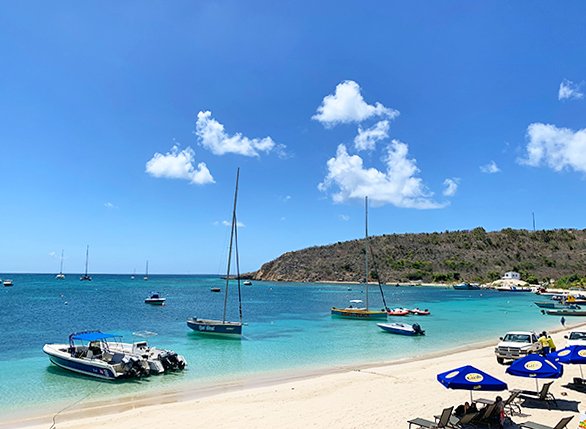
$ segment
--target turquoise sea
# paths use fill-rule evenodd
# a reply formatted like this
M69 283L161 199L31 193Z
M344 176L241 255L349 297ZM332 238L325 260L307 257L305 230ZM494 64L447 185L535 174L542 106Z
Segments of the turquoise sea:
M412 357L482 341L495 340L509 329L541 330L559 326L559 319L541 315L534 303L536 295L528 293L506 293L491 291L458 291L445 287L383 287L390 308L398 306L429 308L433 315L395 319L411 323L418 322L426 331L426 337L402 337L383 332L371 321L333 319L330 315L331 305L345 306L350 299L364 299L363 287L356 285L255 282L252 286L243 286L244 337L241 341L200 337L186 326L186 318L193 316L220 318L224 293L210 293L210 287L224 287L224 280L217 276L152 276L145 282L140 275L134 281L127 275L93 275L93 282L79 282L79 275L70 274L63 280L56 280L53 274L13 274L14 286L0 288L0 417L0 422L22 413L34 414L44 410L55 411L64 405L85 398L96 400L186 388L194 389L268 373L309 371L349 365L381 362L403 357ZM106 382L75 375L51 365L41 347L48 342L66 342L69 333L92 329L121 334L127 342L139 340L133 333L150 330L158 335L148 338L151 345L175 350L186 357L189 366L184 372L148 378L138 381ZM146 305L142 301L154 290L167 297L167 305L160 307ZM232 320L237 320L236 288L232 288L229 306ZM382 307L378 289L370 287L371 307Z

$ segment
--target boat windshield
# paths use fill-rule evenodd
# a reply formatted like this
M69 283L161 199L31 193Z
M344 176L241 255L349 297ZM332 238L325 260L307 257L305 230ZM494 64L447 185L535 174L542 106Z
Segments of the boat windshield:
M586 340L586 332L571 332L569 338L571 340Z
M503 341L508 342L510 342L531 343L531 339L529 335L525 334L506 334L503 340Z

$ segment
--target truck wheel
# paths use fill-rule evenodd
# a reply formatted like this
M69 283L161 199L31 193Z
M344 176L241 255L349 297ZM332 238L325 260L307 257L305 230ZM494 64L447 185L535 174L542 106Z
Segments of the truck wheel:
M498 357L497 356L497 360L498 364L499 364L503 365L504 363L504 358Z

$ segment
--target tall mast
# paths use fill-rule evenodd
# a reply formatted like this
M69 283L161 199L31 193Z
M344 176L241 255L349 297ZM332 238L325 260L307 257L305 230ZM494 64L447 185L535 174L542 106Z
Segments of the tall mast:
M63 260L64 250L62 249L61 259L60 266L60 274L63 274Z
M146 277L148 277L148 260L146 260L145 276Z
M232 250L235 233L236 225L236 207L238 190L239 174L239 167L237 170L236 184L234 196L231 231L229 249L228 256L227 269L226 280L225 293L223 315L223 321L225 324L226 318L227 304L229 284L231 262Z
M365 197L365 291L366 296L365 298L366 308L368 311L369 305L368 281L369 274L368 269L368 197Z
M89 275L88 274L88 267L89 249L89 245L87 245L86 250L86 257L85 272L85 276Z

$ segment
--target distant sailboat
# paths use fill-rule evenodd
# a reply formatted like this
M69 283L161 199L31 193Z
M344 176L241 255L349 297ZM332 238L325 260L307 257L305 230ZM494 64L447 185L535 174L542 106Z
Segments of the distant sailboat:
M148 280L148 259L146 262L145 277L144 275L143 280Z
M87 245L86 250L86 254L85 271L84 275L80 277L80 280L83 281L90 281L92 280L91 276L88 275L88 271L89 251L89 245Z
M331 312L332 316L344 318L357 319L387 319L387 308L382 288L379 281L379 287L385 308L380 310L369 310L369 287L368 280L369 276L368 259L369 247L368 224L368 196L365 199L365 261L365 306L362 308L362 300L350 300L350 306L344 308L332 307Z
M230 241L228 256L224 301L223 315L222 320L202 319L195 317L187 319L187 325L196 332L204 334L211 334L236 337L242 336L242 304L239 266L237 222L236 211L239 177L239 168L237 172L232 218ZM239 318L238 322L227 321L227 307L232 253L233 247L235 251L236 269L237 273L236 278L238 286Z
M65 277L65 275L63 273L63 260L64 252L62 248L61 260L60 265L60 270L59 274L56 275L56 279L64 279Z
M133 280L135 279L136 270L135 268L133 271L133 273L131 277L132 281Z

